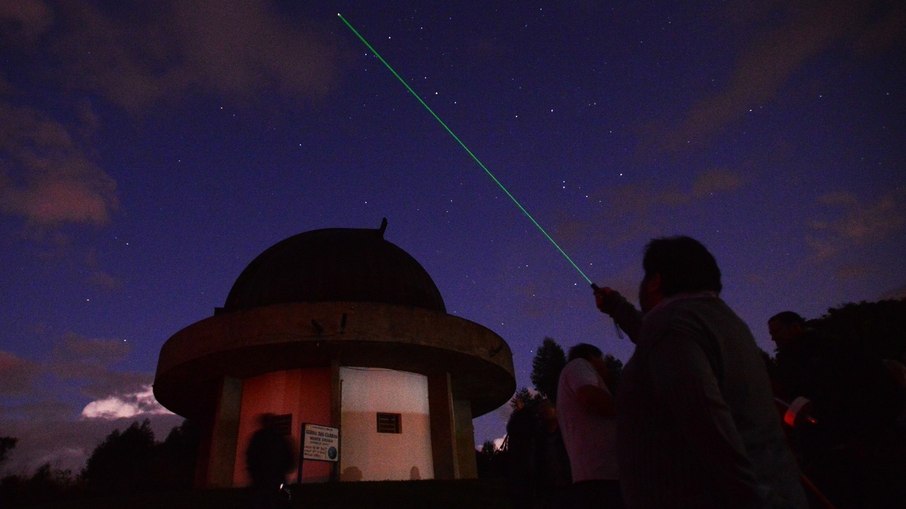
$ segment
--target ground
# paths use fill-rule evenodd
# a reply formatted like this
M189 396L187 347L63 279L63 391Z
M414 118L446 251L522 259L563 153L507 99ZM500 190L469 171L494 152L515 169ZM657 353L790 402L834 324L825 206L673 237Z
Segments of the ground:
M425 481L352 482L342 483L307 484L295 489L290 507L312 509L337 509L353 507L360 509L379 508L412 509L480 509L484 508L505 509L510 507L505 484L495 481L464 480L452 481ZM249 507L249 493L242 489L203 490L135 495L131 497L109 497L96 499L65 501L59 500L50 504L33 507L63 509L110 509L126 507L133 509L214 509L244 509Z

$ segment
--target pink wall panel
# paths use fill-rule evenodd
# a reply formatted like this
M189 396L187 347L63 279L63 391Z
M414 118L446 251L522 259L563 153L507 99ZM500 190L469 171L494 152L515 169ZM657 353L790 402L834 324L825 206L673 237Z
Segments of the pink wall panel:
M243 380L242 400L236 461L234 472L234 486L248 486L249 479L245 463L245 458L248 442L259 425L259 417L262 413L285 414L293 414L292 439L297 457L300 440L301 424L306 423L331 425L331 405L330 372L329 368L315 368L274 372ZM324 462L306 461L303 467L303 482L323 482L329 479L331 464ZM290 482L296 482L296 472L287 477Z

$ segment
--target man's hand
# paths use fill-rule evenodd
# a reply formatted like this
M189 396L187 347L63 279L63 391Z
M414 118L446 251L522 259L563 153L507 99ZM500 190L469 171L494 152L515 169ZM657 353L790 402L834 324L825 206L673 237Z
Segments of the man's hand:
M619 292L608 287L594 287L594 294L597 308L604 313L611 315L622 305L626 304L626 300Z
M626 332L633 343L637 340L641 326L642 314L617 291L609 287L602 287L592 284L597 308L604 313L609 315L613 318L616 330L617 336L622 339L623 337L621 330Z

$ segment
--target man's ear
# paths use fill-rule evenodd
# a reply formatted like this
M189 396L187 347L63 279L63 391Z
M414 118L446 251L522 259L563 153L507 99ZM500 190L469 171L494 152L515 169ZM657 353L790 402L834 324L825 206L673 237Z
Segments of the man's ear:
M639 291L639 302L643 312L649 311L661 301L663 297L662 288L662 276L658 273L646 274L641 283Z
M662 277L660 273L655 273L649 277L646 282L648 291L653 294L655 293L663 295L662 288L663 283L662 281Z

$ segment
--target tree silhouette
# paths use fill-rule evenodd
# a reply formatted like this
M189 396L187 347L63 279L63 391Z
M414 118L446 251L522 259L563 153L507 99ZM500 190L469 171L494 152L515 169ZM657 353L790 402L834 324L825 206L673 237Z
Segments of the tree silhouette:
M18 441L17 438L2 436L4 437L0 437L0 466L7 460L7 454L14 448Z
M528 387L522 387L516 391L510 401L510 406L513 408L517 408L518 404L521 403L526 407L532 408L544 398L537 392L532 392Z
M69 470L54 470L49 464L41 465L30 478L14 474L0 479L0 507L24 505L44 504L69 498L100 495L117 495L153 491L172 491L192 488L197 451L201 434L194 422L187 420L171 430L164 442L156 442L149 421L135 422L124 431L114 430L95 448L78 478L74 478ZM9 452L16 444L17 439L9 437L0 437L0 464Z
M516 396L522 398L527 405L535 403L539 400L545 398L556 404L557 388L561 371L566 364L566 356L562 347L552 338L546 337L537 351L532 363L531 380L540 396L533 396L529 394L527 389L523 388ZM623 364L619 359L608 353L603 356L608 369L609 376L606 382L611 392L616 392L622 374ZM521 391L527 392L521 395Z
M194 422L187 420L171 430L164 442L156 442L148 419L141 423L135 422L122 432L116 430L109 434L94 450L81 474L81 480L89 491L94 493L115 494L156 490L167 490L191 488L193 480L196 456L201 434Z
M505 472L500 464L499 457L500 453L491 441L485 441L480 450L476 450L476 460L479 479L498 479L504 477Z
M193 483L197 452L201 438L201 430L192 420L185 420L181 425L172 429L165 440L155 447L150 467L149 478L155 489L175 489L190 488Z
M553 339L549 337L545 337L541 345L538 349L533 359L532 364L531 380L536 390L544 397L556 404L557 389L560 373L566 363L566 358L563 348Z
M135 422L122 432L116 430L109 434L102 443L98 445L89 458L81 476L89 491L101 493L123 494L136 491L143 491L148 485L148 475L155 443L153 432L150 427L150 421L146 419L141 424Z
M0 507L9 507L28 506L38 504L48 504L77 494L79 487L69 470L52 469L49 463L45 463L38 468L30 478L15 476L8 476L0 480Z
M906 352L906 299L871 302L850 303L837 308L831 308L824 316L809 322L809 326L819 331L825 336L837 338L850 349L861 351L880 358L901 359Z

